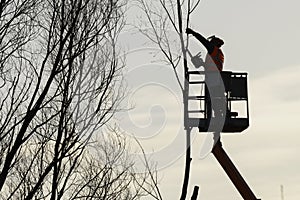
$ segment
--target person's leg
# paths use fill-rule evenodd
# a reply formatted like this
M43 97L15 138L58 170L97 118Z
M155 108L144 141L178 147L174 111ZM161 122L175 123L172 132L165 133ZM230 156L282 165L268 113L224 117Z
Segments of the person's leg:
M222 86L216 86L211 89L211 92L213 100L213 106L212 110L214 110L215 117L225 117L227 108L226 102L226 97L224 92L221 87Z

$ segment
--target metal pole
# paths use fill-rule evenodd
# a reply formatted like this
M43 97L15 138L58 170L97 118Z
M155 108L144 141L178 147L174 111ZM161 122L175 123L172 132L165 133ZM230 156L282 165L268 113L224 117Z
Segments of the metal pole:
M284 188L282 184L281 187L281 200L284 200Z

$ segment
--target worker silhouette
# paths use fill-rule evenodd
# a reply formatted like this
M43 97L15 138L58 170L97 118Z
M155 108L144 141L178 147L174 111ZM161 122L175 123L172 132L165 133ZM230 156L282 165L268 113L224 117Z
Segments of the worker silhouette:
M224 43L224 41L218 37L212 36L207 39L205 38L200 34L196 32L189 28L187 28L186 31L187 34L191 34L202 43L207 50L208 54L206 56L205 63L204 67L206 71L223 71L224 55L220 48Z
M225 98L223 82L221 78L220 73L223 69L224 59L224 54L220 48L224 43L224 41L218 37L212 36L207 39L200 34L196 32L189 28L187 28L186 31L187 34L191 34L203 44L207 51L207 53L204 64L205 76L205 83L206 81L205 87L207 114L207 126L209 125L212 117L212 110L214 113L215 120L219 120L226 115L226 98Z

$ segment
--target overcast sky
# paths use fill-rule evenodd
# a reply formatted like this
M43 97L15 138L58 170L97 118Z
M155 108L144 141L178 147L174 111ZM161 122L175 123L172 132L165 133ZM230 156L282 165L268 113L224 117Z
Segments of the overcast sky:
M245 71L249 73L250 118L250 127L241 134L229 134L222 137L224 147L256 195L263 200L280 200L280 185L284 186L285 200L293 200L300 199L300 108L300 58L299 54L300 38L300 0L255 0L251 1L231 0L222 1L218 0L202 0L197 10L192 14L191 27L206 36L214 34L224 39L225 70L236 71ZM185 139L183 127L181 94L174 75L169 67L158 64L152 62L153 55L149 54L151 46L142 45L131 48L127 60L129 72L127 76L128 85L132 90L128 98L135 108L129 112L130 122L123 116L121 126L125 131L134 132L142 140L147 152L153 152L153 158L158 160L160 169L159 174L161 178L160 185L164 199L178 199L180 195L183 177L184 165L184 157L180 157L183 151ZM204 159L198 159L201 145L206 136L198 133L193 128L193 157L190 184L189 197L195 184L200 186L200 199L242 199L214 157L210 155ZM137 43L138 36L124 36L126 42ZM197 41L191 38L193 52L197 53L197 45L203 49ZM137 37L132 39L125 37Z

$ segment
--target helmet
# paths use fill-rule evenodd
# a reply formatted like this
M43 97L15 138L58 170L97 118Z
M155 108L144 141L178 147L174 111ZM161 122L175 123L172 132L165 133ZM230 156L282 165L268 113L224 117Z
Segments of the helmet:
M221 47L224 43L224 41L223 40L219 38L214 35L211 36L207 38L210 42L215 43L216 46Z

